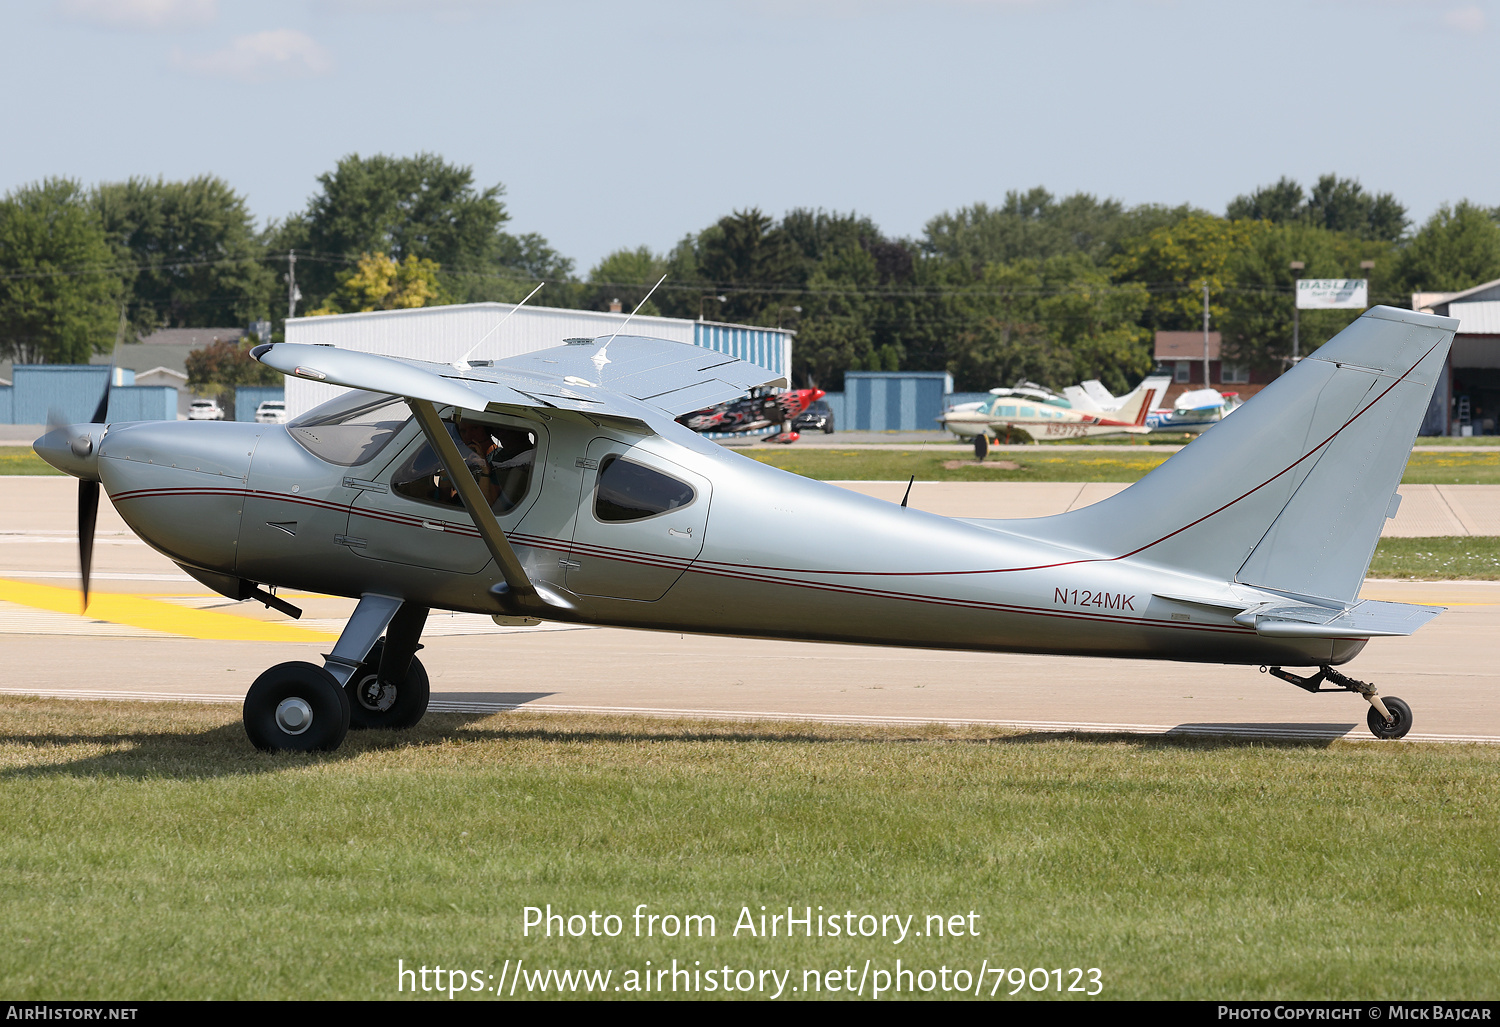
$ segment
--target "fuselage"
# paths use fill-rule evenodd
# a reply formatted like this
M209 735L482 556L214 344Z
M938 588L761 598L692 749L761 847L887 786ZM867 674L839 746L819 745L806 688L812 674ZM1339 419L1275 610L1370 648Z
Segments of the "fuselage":
M920 647L1293 665L1345 662L1361 649L1364 639L1275 639L1233 622L1233 610L1164 597L1224 595L1237 586L1152 564L1148 556L1061 547L1042 538L1034 520L972 522L928 514L791 474L733 453L672 422L645 436L561 415L500 420L535 437L535 461L523 494L498 520L529 575L577 597L573 619L588 623L718 634ZM282 425L199 422L152 422L113 426L99 447L98 475L122 517L147 542L220 590L239 580L353 597L375 592L434 607L488 614L503 612L489 589L500 579L488 550L465 510L397 493L391 477L426 445L416 424L408 420L366 462L340 466L314 454ZM691 502L626 522L599 517L598 476L615 458L633 462L692 489Z

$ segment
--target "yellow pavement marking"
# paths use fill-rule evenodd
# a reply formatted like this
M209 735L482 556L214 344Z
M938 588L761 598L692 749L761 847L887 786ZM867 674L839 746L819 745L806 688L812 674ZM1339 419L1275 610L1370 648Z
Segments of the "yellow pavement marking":
M308 643L335 642L338 636L285 623L259 621L230 614L189 608L128 594L93 592L86 613L89 618L204 640L266 641ZM81 594L76 590L0 579L0 600L66 614L79 614L82 603Z

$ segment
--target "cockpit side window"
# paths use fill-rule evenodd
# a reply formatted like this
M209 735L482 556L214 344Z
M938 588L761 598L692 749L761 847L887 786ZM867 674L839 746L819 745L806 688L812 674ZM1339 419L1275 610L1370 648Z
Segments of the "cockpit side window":
M357 466L371 461L399 431L412 415L404 402L389 395L364 392L354 392L321 405L288 423L287 429L292 438L319 459L340 466Z
M500 516L515 508L527 494L536 451L535 431L512 426L488 424L465 420L460 426L448 421L444 423L494 513ZM462 500L430 444L424 444L396 470L392 478L392 488L396 493L425 503L462 508Z
M695 499L695 491L690 485L653 469L612 454L601 463L595 493L594 514L602 522L619 522L640 520L688 505Z

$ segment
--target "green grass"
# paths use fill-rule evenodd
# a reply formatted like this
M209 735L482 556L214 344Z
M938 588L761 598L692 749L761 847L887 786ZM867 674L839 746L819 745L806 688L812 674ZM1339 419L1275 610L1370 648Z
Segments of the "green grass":
M1492 449L1486 452L1473 451L1433 452L1413 452L1402 480L1406 484L1500 484L1500 450Z
M738 450L753 459L819 480L906 480L911 474L924 481L1008 481L1135 482L1173 455L1154 451L1142 446L1139 451L1058 452L1039 446L1030 450L994 452L983 462L974 461L971 455L949 452L932 453L916 448L910 450L834 449L798 449L794 447L772 450ZM1500 450L1488 452L1413 452L1402 481L1406 484L1500 484ZM1008 469L1005 463L1018 465Z
M0 475L53 475L62 473L41 459L30 447L10 446L0 446Z
M1455 579L1470 580L1500 580L1500 537L1466 537L1384 538L1380 540L1369 570L1369 577L1437 580Z
M1499 991L1500 749L1395 743L1277 744L1135 737L1090 738L991 731L700 723L544 714L434 715L409 735L353 734L338 755L256 755L244 740L234 707L2 699L0 752L1 992L9 998L396 998L396 960L498 973L507 958L532 967L613 969L680 963L785 970L881 967L1070 967L1101 968L1105 998L1487 998ZM978 914L979 938L758 939L730 934L742 907L824 906L827 913ZM521 937L522 909L547 904L567 913L620 913L628 926L620 939ZM691 940L629 937L629 915L642 902L653 912L715 914L718 936ZM1320 714L1340 719L1360 713L1328 703Z
M1166 460L1171 454L1151 451L1145 446L1138 452L1057 452L1040 447L1022 452L1008 451L994 453L983 462L974 461L971 455L951 451L932 453L918 450L798 449L794 446L786 449L743 451L748 457L812 478L823 480L905 480L913 474L922 481L1135 481ZM1007 462L1018 466L1005 468Z

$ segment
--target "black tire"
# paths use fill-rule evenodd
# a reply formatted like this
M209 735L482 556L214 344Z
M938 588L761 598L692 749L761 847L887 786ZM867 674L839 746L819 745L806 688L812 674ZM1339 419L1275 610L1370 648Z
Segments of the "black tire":
M336 679L321 667L309 663L293 661L273 666L258 677L247 693L243 707L243 722L250 741L258 749L265 751L333 751L342 743L350 724L350 704ZM277 712L290 700L300 700L303 707L288 707L286 714L288 718L305 709L311 720L299 730L289 729Z
M1408 733L1413 721L1411 707L1401 699L1389 696L1381 696L1382 700L1394 719L1389 725L1372 704L1367 715L1367 723L1371 731L1377 738L1389 740L1400 739Z
M987 454L989 447L988 435L981 433L974 437L973 449L976 460L983 461Z
M833 434L835 431L834 424L830 421L823 426L822 431L825 434Z
M430 698L430 682L424 667L416 657L412 657L405 680L398 683L383 683L377 688L377 673L383 652L384 638L372 648L365 661L350 679L344 690L351 709L350 728L356 730L379 729L408 729L417 725L426 713Z

